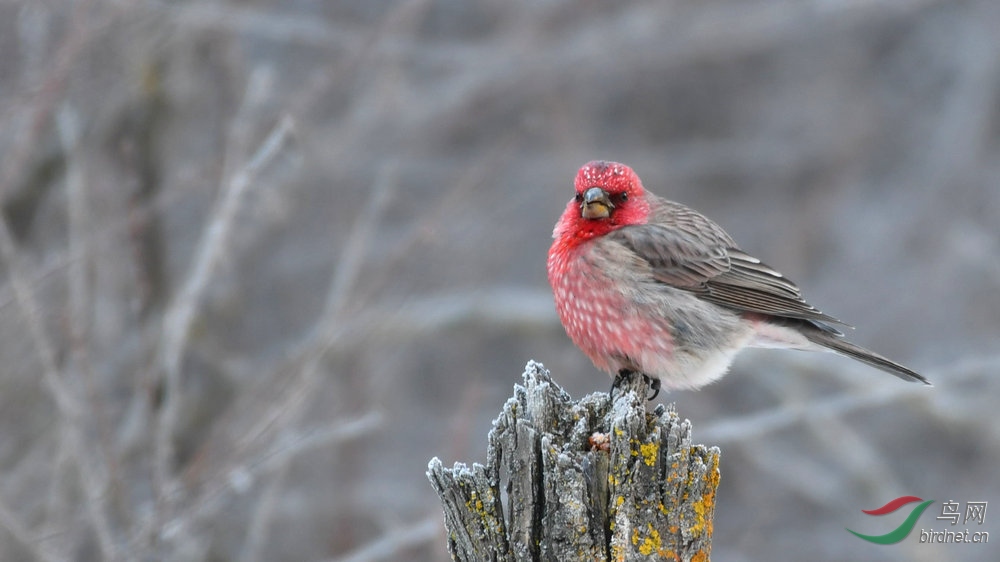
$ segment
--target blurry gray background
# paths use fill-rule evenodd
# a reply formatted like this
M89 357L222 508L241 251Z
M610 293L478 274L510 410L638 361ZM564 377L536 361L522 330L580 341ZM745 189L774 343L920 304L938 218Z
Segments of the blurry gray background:
M745 249L788 274L816 306L859 327L850 337L925 373L937 386L924 389L834 355L763 351L741 354L728 377L704 390L661 395L694 423L696 439L723 449L713 555L716 560L997 560L998 545L918 545L918 530L953 528L936 518L943 501L989 501L984 525L957 524L1000 542L1000 425L995 420L1000 362L1000 2L923 0L688 0L636 2L389 0L211 2L100 0L40 0L0 4L0 537L1 560L447 560L439 504L423 472L432 455L449 463L484 461L487 430L529 359L541 360L576 398L610 384L567 339L555 315L544 269L552 227L571 195L574 171L591 158L615 159L633 165L650 190L697 208L724 225ZM899 525L908 509L879 519L861 514L903 494L935 500L909 538L894 546L872 546L843 529L881 535Z

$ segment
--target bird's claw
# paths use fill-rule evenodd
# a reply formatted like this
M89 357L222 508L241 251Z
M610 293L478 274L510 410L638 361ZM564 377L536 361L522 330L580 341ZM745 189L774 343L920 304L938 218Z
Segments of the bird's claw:
M661 383L660 379L651 377L643 373L642 376L647 385L649 386L652 391L651 395L647 397L648 402L654 400L659 394L661 387ZM636 373L627 369L620 369L614 378L610 393L609 394L620 387L622 383L634 374Z
M661 380L657 378L652 378L644 374L643 376L646 381L649 385L652 391L652 395L648 396L647 401L653 401L657 397L660 391L661 387Z

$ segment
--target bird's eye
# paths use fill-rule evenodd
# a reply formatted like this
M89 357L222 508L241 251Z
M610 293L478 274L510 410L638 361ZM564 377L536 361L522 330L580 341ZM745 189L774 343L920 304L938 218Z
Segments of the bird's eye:
M620 195L620 201L624 202L628 200L628 196L627 192L622 192Z
M583 194L579 193L578 192L575 196L575 201L579 203L581 203L582 202L584 198Z

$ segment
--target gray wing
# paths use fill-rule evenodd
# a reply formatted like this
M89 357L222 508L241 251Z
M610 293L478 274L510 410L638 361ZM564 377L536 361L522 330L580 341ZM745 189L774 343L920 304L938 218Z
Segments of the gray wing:
M699 215L706 225L695 225L688 221L675 228L652 224L627 226L614 231L604 237L622 245L647 264L654 279L661 283L698 294L704 300L741 311L809 321L826 331L839 334L829 323L847 325L841 321L823 313L805 301L796 285L777 271L739 249L728 235L716 225Z

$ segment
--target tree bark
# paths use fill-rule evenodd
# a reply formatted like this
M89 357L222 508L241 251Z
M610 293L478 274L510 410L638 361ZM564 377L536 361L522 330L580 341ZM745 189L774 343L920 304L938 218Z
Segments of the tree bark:
M640 375L627 378L612 394L594 393L574 402L541 364L531 361L525 369L523 386L517 384L488 435L489 446L486 465L457 463L449 470L435 457L429 463L427 475L441 498L452 559L464 562L494 561L573 560L623 561L674 560L703 562L709 560L716 492L719 481L719 448L691 444L691 422L679 419L673 407L658 406L651 412L646 411L647 384Z

